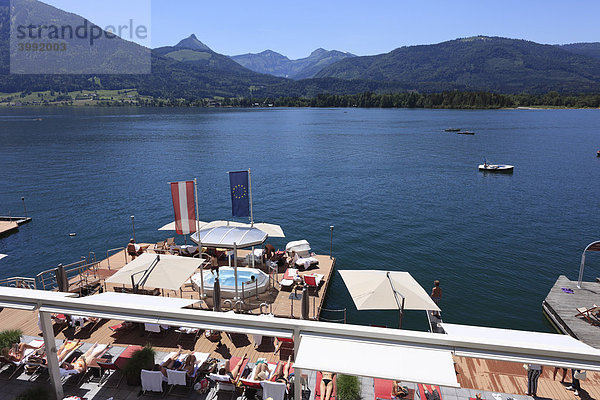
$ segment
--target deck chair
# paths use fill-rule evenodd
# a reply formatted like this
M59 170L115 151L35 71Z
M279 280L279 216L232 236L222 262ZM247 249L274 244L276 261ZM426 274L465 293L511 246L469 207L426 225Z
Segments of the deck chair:
M121 370L115 365L113 361L95 361L100 369L100 379L98 383L99 386L107 387L118 388L124 376ZM115 386L108 386L107 384L112 377L116 380L117 375L120 375Z
M286 396L287 390L286 384L282 382L263 381L261 382L262 390L262 396L263 400L270 398L274 400L284 400L285 396Z
M168 332L166 329L162 329L162 327L158 324L148 323L144 323L144 329L147 333L148 331L148 336L153 335L151 334L164 335Z
M320 387L322 379L322 375L321 371L318 371L317 373L315 389L315 400L319 400L321 399L323 394L320 391ZM337 396L336 392L337 390L337 375L338 374L334 375L333 384L333 390L331 395L331 399L336 400Z
M595 304L591 307L580 307L575 309L579 312L574 316L577 317L583 316L590 323L595 325L600 324L600 320L598 318L598 313L600 313L600 307Z
M175 246L175 238L173 237L169 237L171 238L167 238L165 242L165 246L168 250L171 246Z
M233 381L229 375L221 375L217 373L212 373L207 376L215 385L213 396L208 396L208 398L216 397L219 392L230 392L234 395L236 388L237 380ZM232 357L230 360L230 365L233 366L237 365L241 358L239 357ZM241 366L240 370L244 371L248 362L248 359L246 359Z
M392 395L391 395L394 383L394 381L390 380L375 378L374 381L374 400L389 400L393 399ZM408 394L405 396L400 397L406 399L414 399L414 389L408 389Z
M287 268L282 279L279 283L282 288L291 288L293 285L295 281L294 279L297 275L298 271L298 269L294 268Z
M421 400L442 400L441 390L439 386L432 385L418 384L419 395Z
M276 342L274 354L276 354L279 350L281 355L284 351L287 353L293 354L294 350L294 342L293 338L284 338L276 337Z
M60 369L61 379L62 383L66 385L70 385L79 386L87 378L94 367L88 366L82 374L77 371L71 370L66 370ZM109 349L107 344L99 344L97 348L102 351L97 355L95 360L102 358L106 353ZM67 357L65 357L65 361L66 361L75 354L75 351Z
M159 241L161 242L157 242L154 246L154 253L159 254L166 254L167 250L167 249L165 246L165 241Z
M321 282L323 281L324 275L320 274L304 274L303 277L304 281L307 285L310 291L311 288L315 293L318 289Z
M168 394L171 395L187 397L191 391L197 379L201 375L197 372L203 364L207 361L210 355L209 353L194 352L193 354L196 360L194 367L193 375L188 376L186 371L171 370L167 370L167 384L169 385ZM183 386L182 393L176 393L177 386Z
M141 376L142 392L145 396L149 392L159 393L163 394L163 379L164 375L159 371L141 370Z
M254 389L258 391L262 391L263 386L260 384L265 381L254 380L255 368L260 364L255 363L249 374L247 378L240 378L240 382L245 389ZM269 381L272 377L277 368L278 363L267 363L269 373L268 374L266 381ZM266 358L261 360L266 361Z
M10 369L8 368L14 367L14 370L8 378L9 381L11 379L26 365L28 358L36 352L44 348L44 341L35 339L27 343L38 348L36 349L25 349L23 357L20 361L14 361L0 357L0 361L4 364L9 366L5 370Z
M196 328L180 327L174 330L178 335L177 342L180 344L187 344L193 347L198 339L200 333L200 329Z

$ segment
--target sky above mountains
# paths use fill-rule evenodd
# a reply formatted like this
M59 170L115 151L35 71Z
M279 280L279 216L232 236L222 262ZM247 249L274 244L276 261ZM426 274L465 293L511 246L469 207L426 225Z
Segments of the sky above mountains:
M597 19L600 14L600 3L596 0L584 0L573 3L554 0L534 0L525 2L513 0L498 2L433 0L425 2L386 0L373 1L341 0L291 2L270 0L216 2L204 0L44 0L48 4L83 16L102 27L126 23L130 19L148 26L150 34L147 38L123 37L153 48L175 44L192 33L216 52L229 55L260 52L268 48L294 59L306 57L316 48L335 49L361 55L381 54L402 46L436 43L456 38L480 35L509 37L550 44L599 41Z

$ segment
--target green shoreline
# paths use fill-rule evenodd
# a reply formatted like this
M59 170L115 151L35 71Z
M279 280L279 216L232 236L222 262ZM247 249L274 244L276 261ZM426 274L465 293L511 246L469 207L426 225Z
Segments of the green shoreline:
M440 109L498 109L537 110L560 109L600 109L600 94L562 95L553 91L543 95L531 95L527 94L509 95L484 92L460 92L456 91L436 93L417 93L413 92L393 93L380 93L367 92L350 95L321 94L314 97L246 98L242 97L230 98L215 96L211 98L159 98L142 94L135 88L112 90L82 90L67 92L44 91L30 92L0 93L0 107L62 107L66 106L85 107L164 107L233 108L270 107L325 108L417 108Z

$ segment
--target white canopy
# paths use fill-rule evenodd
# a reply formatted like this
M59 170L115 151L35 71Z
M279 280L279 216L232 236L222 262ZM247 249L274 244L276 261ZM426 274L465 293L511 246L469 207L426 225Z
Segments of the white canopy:
M407 272L391 271L369 270L345 270L339 271L351 295L358 310L387 310L391 309L395 310L399 308L392 289L391 281L395 290L405 298L404 309L409 310L423 310L440 311L439 307L435 304L431 298L413 277ZM390 279L387 278L388 271Z
M175 310L189 306L200 301L199 299L189 299L172 297L152 296L142 296L134 294L111 292L106 292L86 297L86 304L104 306L120 306L124 304L133 305L137 305L145 307L149 309L162 309L171 308Z
M266 223L254 223L253 225L245 223L231 221L219 220L215 221L209 222L198 221L200 230L223 226L234 227L243 227L248 228L252 227L257 228L261 230L266 233L270 237L286 237L282 229L279 225ZM166 230L175 231L175 220L165 225L157 230Z
M234 248L234 242L238 248L250 247L262 244L267 238L267 234L257 228L243 227L219 226L217 227L204 229L200 230L200 241L198 241L198 233L194 233L190 237L193 241L197 243L201 242L203 246L225 248Z
M456 377L451 351L447 350L434 350L416 346L396 345L375 340L347 339L316 334L302 334L294 364L295 368L314 370L322 370L358 376L362 376L455 387L459 387Z
M160 288L172 290L179 290L186 280L190 278L203 261L202 259L185 257L170 255L160 255L144 253L127 264L111 277L106 280L106 283L132 285L131 275L136 274L133 280L137 283L150 267L158 257L160 259L149 274L143 285L145 287Z
M175 225L175 221L173 221L171 222L166 224L159 228L158 229L158 230L165 231L175 231L176 229ZM205 225L209 224L207 222L199 221L197 221L199 225L200 229L202 229Z
M579 364L561 362L560 352L575 352L600 355L600 350L590 346L568 335L514 330L442 323L443 328L449 338L467 342L488 343L494 346L519 346L525 348L540 350L549 350L557 353L557 360L551 365L580 369L592 369L583 362ZM506 355L464 349L457 347L454 352L458 356L473 357L491 359L507 360ZM524 363L547 364L547 360L542 360L531 355L526 356L512 356L512 361Z

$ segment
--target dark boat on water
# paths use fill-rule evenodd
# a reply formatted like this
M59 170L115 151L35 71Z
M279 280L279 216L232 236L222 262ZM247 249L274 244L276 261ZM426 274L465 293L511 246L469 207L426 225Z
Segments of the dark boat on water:
M459 128L448 128L443 131L447 132L460 132L461 129Z
M476 133L472 131L459 131L455 133L460 134L469 135L473 135Z

